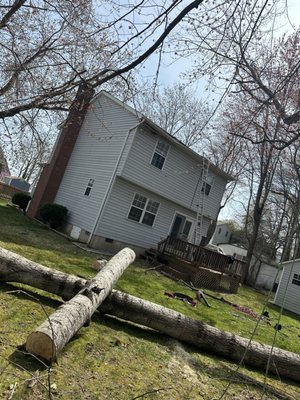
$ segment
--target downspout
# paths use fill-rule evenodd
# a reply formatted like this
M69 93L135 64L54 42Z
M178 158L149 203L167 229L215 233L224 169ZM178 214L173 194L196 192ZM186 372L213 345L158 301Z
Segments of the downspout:
M95 233L97 227L100 221L110 193L116 177L116 173L123 155L125 147L128 141L128 139L132 131L136 130L137 127L142 124L143 121L141 121L133 127L129 129L124 141L117 161L112 175L109 182L105 195L99 210L92 229L88 239L87 244L89 246L92 239Z

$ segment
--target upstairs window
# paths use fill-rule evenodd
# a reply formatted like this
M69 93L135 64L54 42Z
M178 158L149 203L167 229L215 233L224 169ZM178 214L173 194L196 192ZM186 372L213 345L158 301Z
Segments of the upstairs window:
M152 165L160 169L162 169L167 155L169 149L169 145L164 142L165 141L158 140L151 162Z
M294 274L293 278L292 283L293 284L300 286L300 274Z
M92 188L94 184L94 179L90 179L87 186L84 194L85 196L89 196Z
M210 193L214 178L212 174L208 173L206 178L203 182L201 191L204 192L207 197Z
M152 226L158 211L159 203L150 199L147 199L146 197L139 194L135 194L128 216L128 218L137 222L150 226Z

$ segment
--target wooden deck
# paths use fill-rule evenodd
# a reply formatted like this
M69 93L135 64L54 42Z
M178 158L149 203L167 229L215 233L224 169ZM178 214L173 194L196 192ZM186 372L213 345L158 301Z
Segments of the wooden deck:
M181 259L183 268L180 268L181 272L185 269L194 270L194 277L196 280L200 277L204 278L204 274L206 274L208 280L213 280L207 276L213 276L218 277L219 282L223 281L227 279L228 283L227 286L232 287L244 282L246 274L246 263L239 260L236 260L228 256L185 241L168 236L168 237L159 242L157 248L159 256L167 256L169 260L173 258L175 266ZM192 268L187 268L188 265Z

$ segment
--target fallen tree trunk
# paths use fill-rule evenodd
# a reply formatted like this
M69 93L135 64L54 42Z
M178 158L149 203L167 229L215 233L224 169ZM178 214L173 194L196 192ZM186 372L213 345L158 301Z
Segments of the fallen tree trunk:
M169 309L121 292L113 290L100 307L99 311L130 321L147 326L175 338L211 352L239 362L247 349L243 360L244 364L265 370L271 349L272 347L253 342L248 347L249 341L237 335L219 330L200 321L196 321L184 315ZM0 249L0 281L23 283L58 295L66 299L72 298L77 292L85 286L86 280L47 268L8 251ZM275 348L272 353L269 371L277 375L300 382L300 356L290 352Z
M26 343L26 351L45 360L50 361L56 360L58 354L80 328L84 325L88 324L93 314L112 290L113 286L124 271L135 259L135 253L130 248L124 248L112 258L94 278L87 281L82 289L70 300L57 309L52 315L48 316L47 320L28 336Z

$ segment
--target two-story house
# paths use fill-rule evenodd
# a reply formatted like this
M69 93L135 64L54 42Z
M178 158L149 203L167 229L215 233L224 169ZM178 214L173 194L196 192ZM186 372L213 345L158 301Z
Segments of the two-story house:
M92 99L55 195L54 202L66 206L68 210L68 219L64 230L72 237L83 241L93 247L112 251L116 251L127 244L139 252L145 248L156 247L158 242L169 235L193 242L195 241L195 229L201 230L200 238L205 237L210 223L217 219L220 203L227 183L232 177L210 163L204 179L202 172L205 160L198 154L184 145L150 120L104 91Z

